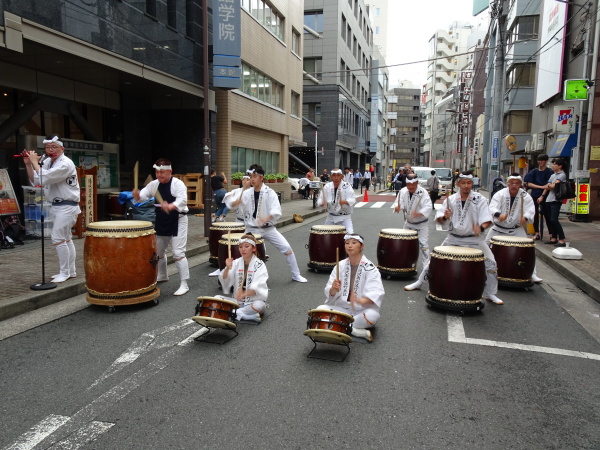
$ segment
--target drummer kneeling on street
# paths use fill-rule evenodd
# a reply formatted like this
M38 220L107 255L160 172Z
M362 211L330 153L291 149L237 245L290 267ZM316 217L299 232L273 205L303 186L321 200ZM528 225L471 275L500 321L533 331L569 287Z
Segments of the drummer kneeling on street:
M250 233L242 235L239 241L239 249L242 256L234 260L230 257L226 259L226 268L218 275L224 294L231 294L232 287L235 298L215 296L222 299L233 301L239 304L236 314L237 320L243 320L261 322L261 315L266 309L266 301L268 297L268 288L267 284L268 274L265 263L258 258L256 238Z
M317 309L332 309L352 315L354 319L353 328L351 334L356 337L364 338L370 342L373 341L372 332L367 328L373 328L380 318L380 308L383 300L384 290L380 273L376 266L363 255L364 243L363 237L357 234L348 234L344 236L347 258L339 262L339 278L337 273L338 268L334 268L330 276L324 291L326 300L324 305L320 305Z
M436 222L448 227L449 234L441 245L446 246L454 246L474 248L482 251L485 257L486 282L484 291L484 295L487 300L495 304L502 305L503 301L496 296L498 287L497 266L493 253L484 240L483 232L492 225L492 217L486 200L481 194L473 191L473 175L471 171L463 171L458 176L457 180L458 192L448 197L444 201L441 209L436 211ZM424 281L429 268L429 262L423 264L423 269L417 281L404 287L405 290L410 291L420 288ZM466 284L470 280L464 280Z

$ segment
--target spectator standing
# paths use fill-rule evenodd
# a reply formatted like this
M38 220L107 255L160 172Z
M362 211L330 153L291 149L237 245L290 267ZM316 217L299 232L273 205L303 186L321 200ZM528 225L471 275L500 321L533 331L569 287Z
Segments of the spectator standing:
M429 194L432 205L434 205L439 197L439 184L440 182L435 170L431 170L431 176L427 179L426 186L427 190Z
M217 175L215 169L211 169L210 181L216 207L215 217L214 221L224 221L228 211L228 209L223 200L227 192L223 185L228 183L224 173L222 171L221 175Z
M545 210L546 206L544 201L538 202L539 199L553 172L553 170L547 167L548 157L546 154L539 154L537 160L538 168L530 171L524 178L526 188L531 189L530 194L534 201L535 211L534 229L535 233L534 240L540 240L540 215L545 218L546 217Z
M321 176L320 175L321 182L326 183L330 181L330 177L328 173L327 174L327 169L323 169L323 172Z
M561 182L567 182L566 174L563 169L566 165L562 158L557 158L553 160L553 173L543 191L542 195L538 199L538 203L543 202L546 198L546 206L545 213L550 235L550 240L545 244L552 244L556 247L566 247L564 231L559 221L560 208L563 202L556 199L556 189Z
M371 173L368 169L366 172L365 170L364 178L362 184L363 187L368 191L370 186L371 180Z

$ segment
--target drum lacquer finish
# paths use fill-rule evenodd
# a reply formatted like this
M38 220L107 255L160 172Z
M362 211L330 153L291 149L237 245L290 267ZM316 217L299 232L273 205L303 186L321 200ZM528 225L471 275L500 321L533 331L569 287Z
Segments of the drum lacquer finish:
M192 319L203 326L215 328L235 329L237 326L234 321L238 304L229 300L213 297L198 297L198 303L195 310L196 315Z
M416 269L419 253L419 248L418 233L413 230L389 228L380 230L377 248L377 253L378 267L382 275L391 278L409 278L414 277L417 273Z
M209 258L209 262L212 266L217 267L219 266L218 262L219 260L218 256L219 242L221 238L229 233L243 233L245 229L244 224L239 222L213 222L209 231L209 250L210 254Z
M337 344L346 344L352 341L350 334L352 330L352 324L354 319L351 315L331 309L314 309L308 311L307 329L303 333L314 341Z
M218 258L218 266L221 271L226 267L226 260L229 252L228 247L231 246L231 256L234 260L242 256L239 250L239 241L245 233L232 233L223 235L219 241ZM259 259L266 262L266 254L264 242L260 234L253 234L257 242L257 251Z
M112 220L124 219L125 213L125 205L121 204L119 201L120 192L112 192L108 194L108 205L107 212L108 210L108 215Z
M84 247L84 266L86 277L86 287L88 291L86 298L89 303L108 306L141 303L156 299L160 294L160 290L156 287L157 271L156 239L153 223L145 221L123 220L118 220L102 222L92 222L87 225Z
M498 283L500 287L517 288L527 288L534 285L531 279L535 266L535 244L533 240L528 238L507 236L493 236L490 241L492 252L496 260L498 271Z
M347 231L345 227L341 225L313 225L310 232L309 241L307 245L309 252L309 260L308 267L316 271L325 271L330 274L336 264L336 249L339 249L339 259L341 260L347 257L345 250L344 237Z
M429 269L429 290L426 300L428 304L442 309L458 311L478 311L484 308L483 295L486 280L485 259L482 251L470 248L451 246L437 246L431 253Z

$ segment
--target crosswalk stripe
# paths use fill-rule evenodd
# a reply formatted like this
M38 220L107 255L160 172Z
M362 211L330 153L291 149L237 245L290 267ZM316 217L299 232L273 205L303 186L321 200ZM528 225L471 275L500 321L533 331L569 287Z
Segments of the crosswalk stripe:
M372 204L371 208L380 208L386 203L388 202L374 202L376 203Z

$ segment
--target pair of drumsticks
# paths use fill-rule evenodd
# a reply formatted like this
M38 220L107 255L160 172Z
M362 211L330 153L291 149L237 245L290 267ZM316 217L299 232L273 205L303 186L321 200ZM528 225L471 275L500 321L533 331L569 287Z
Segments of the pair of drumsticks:
M139 161L136 161L133 172L134 182L134 191L138 190L139 182L138 184L139 178ZM164 201L161 195L157 190L154 195L154 196L160 206L163 202Z

